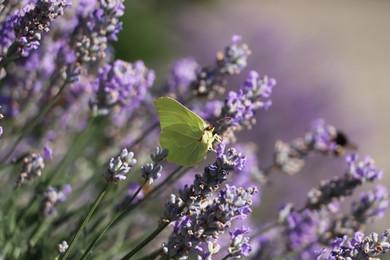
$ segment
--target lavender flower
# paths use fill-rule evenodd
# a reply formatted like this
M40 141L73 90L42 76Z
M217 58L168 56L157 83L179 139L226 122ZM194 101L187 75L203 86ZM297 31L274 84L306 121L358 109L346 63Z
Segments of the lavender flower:
M108 40L117 41L117 36L122 27L122 23L118 20L124 13L124 6L123 4L124 0L101 0L92 12L85 17L80 17L80 21L75 31L74 41L77 59L81 62L92 62L98 60L104 59L106 55L106 51L108 47Z
M3 128L4 127L0 126L0 138L3 134ZM0 114L0 119L1 121L4 117L4 116L1 112ZM0 107L1 109L1 105Z
M246 218L251 211L250 207L252 195L256 193L257 189L253 187L248 189L238 188L232 186L226 185L225 189L221 190L216 198L207 200L198 205L196 212L192 211L187 215L175 222L173 231L167 243L163 245L163 250L165 255L171 258L182 259L187 259L189 253L194 250L203 251L201 246L204 241L216 240L222 234L231 226L231 221L240 218ZM244 242L241 247L245 244L245 248L237 248L241 241L236 236L235 247L230 253L241 254L246 254L249 250ZM211 252L215 253L217 246L213 246Z
M350 236L354 234L354 232L364 230L365 226L370 223L373 223L375 220L383 218L384 214L387 210L389 206L389 196L388 191L383 185L379 185L372 191L362 193L359 200L353 201L351 211L344 214L340 216L333 220L328 231L321 239L330 243L334 238L346 235Z
M45 218L55 213L56 212L56 208L55 207L57 203L61 203L65 201L71 192L71 187L68 183L68 185L64 185L64 186L61 191L58 192L57 189L56 189L52 187L48 187L47 191L44 193L42 201L41 200L40 211L41 215Z
M5 20L0 22L0 29L1 27L0 34L0 62L4 56L5 56L8 49L15 39L15 36L13 27L14 15L10 14L5 19ZM0 79L2 78L1 76Z
M216 94L222 94L224 91L224 77L229 75L238 74L246 67L248 57L251 53L247 45L241 42L241 37L237 35L233 36L231 41L231 45L226 47L224 53L220 52L217 53L217 64L215 68L211 68L205 67L200 70L197 74L197 79L192 82L191 86L193 94L199 96L208 96L209 99L213 98Z
M379 170L375 167L374 162L368 157L363 161L358 162L358 154L353 154L346 157L347 164L347 168L344 176L332 179L327 181L323 181L318 189L311 189L308 195L308 199L306 203L306 207L314 210L318 209L327 205L332 201L342 199L343 197L351 195L353 191L356 187L361 185L367 182L372 182L381 179L383 172Z
M377 185L374 191L365 192L361 195L359 200L352 203L352 215L356 218L358 222L363 223L368 223L372 222L376 219L383 217L389 206L389 193L386 187L382 185Z
M224 133L228 128L232 128L232 131L239 130L243 127L250 128L255 124L255 111L262 108L266 109L271 105L271 101L269 98L272 92L272 88L276 85L276 81L272 78L264 77L260 80L258 73L254 71L251 71L247 79L241 86L238 92L231 91L226 98L220 117L221 118L227 118L231 120L224 120L216 129L216 133Z
M280 141L275 142L274 166L278 169L291 175L295 174L301 170L304 164L303 158L307 156L311 152L317 152L328 155L334 155L338 156L344 154L345 147L347 146L347 140L345 136L333 126L327 123L323 119L319 119L313 121L309 130L305 134L304 138L296 138L291 144Z
M146 180L149 185L153 184L154 181L160 177L161 177L162 166L160 165L155 165L152 163L147 163L141 167L142 177Z
M229 254L229 256L236 258L240 258L243 256L248 256L252 249L249 243L250 238L243 235L250 233L250 230L244 227L241 227L229 232L230 234L230 242L228 250Z
M163 149L159 146L157 146L154 152L150 154L150 156L151 160L155 163L159 163L163 161L167 156L168 155L168 151L167 149Z
M300 254L302 259L310 259L313 255L316 250L322 246L319 243L319 239L321 234L326 231L327 223L326 219L322 219L318 213L307 210L301 212L291 211L287 217L285 223L284 223L286 227L285 232L287 250L291 252L297 251L297 252L301 251Z
M24 8L22 13L17 15L14 19L13 27L14 29L16 40L13 45L17 46L18 52L21 56L28 56L31 51L38 48L39 45L42 38L42 32L49 32L51 22L64 13L64 9L70 5L70 2L62 0L38 0L33 9L29 5ZM18 58L12 56L16 55L9 52L14 50L11 45L7 54L8 58Z
M154 72L149 70L144 66L143 62L139 61L133 64L118 60L111 65L104 66L99 72L97 80L93 83L94 85L95 94L89 104L94 115L107 114L111 111L114 116L116 125L122 126L125 121L118 115L124 115L124 118L129 118L132 114L138 108L145 97L146 97L148 88L152 86L154 79Z
M390 230L387 230L379 236L377 233L372 233L367 236L360 232L356 232L354 238L348 241L348 237L346 236L336 239L332 244L332 250L328 258L329 260L344 259L380 259L372 257L377 256L386 253L390 250L390 243L387 242L390 232Z
M67 242L64 239L61 243L57 244L57 249L58 253L62 254L65 253L66 250L68 250L69 246Z
M61 254L65 253L65 252L68 248L69 247L67 242L65 240L61 242L62 243L57 244L57 251Z
M195 207L205 198L209 197L213 191L217 190L220 184L226 181L229 174L237 170L242 170L245 165L245 156L238 152L233 148L229 148L225 152L226 144L222 142L216 148L216 152L217 158L215 163L205 167L202 175L196 174L192 186L185 185L184 188L179 190L180 197L178 199L175 195L171 195L169 202L166 205L164 215L162 218L162 222L171 222L177 220L181 214L179 214L186 206L190 210Z
M190 88L191 83L195 81L197 77L197 73L200 69L200 65L192 58L183 58L176 61L173 65L171 69L171 73L167 83L168 91L177 94L179 100L187 95Z
M40 154L36 153L27 153L29 154L25 155L21 158L22 163L22 171L20 172L16 181L16 185L17 187L24 183L25 182L34 178L39 177L42 175L42 170L44 169L45 165L44 166L44 161Z
M110 182L117 183L126 179L125 175L129 172L131 168L135 165L137 161L134 157L134 153L133 152L129 152L125 147L117 158L111 158L108 166L105 172L104 176L108 182Z

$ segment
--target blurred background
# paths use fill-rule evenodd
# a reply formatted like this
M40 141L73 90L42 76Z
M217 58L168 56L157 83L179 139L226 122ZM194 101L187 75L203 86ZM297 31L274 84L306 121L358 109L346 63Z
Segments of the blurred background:
M258 114L256 127L250 131L244 131L239 138L239 142L254 141L258 146L258 158L263 167L271 162L274 143L279 139L288 142L303 135L313 119L322 118L347 134L350 140L358 146L360 156L369 155L375 159L377 166L385 170L384 181L389 189L390 162L388 155L390 148L390 104L389 100L390 86L390 14L390 1L382 0L315 1L305 0L288 1L256 0L235 1L231 0L211 1L149 1L127 1L123 30L116 48L118 57L129 61L144 60L147 66L155 69L157 76L157 86L164 81L172 63L183 56L193 56L202 66L214 64L216 52L229 44L232 34L239 34L252 50L247 69L240 75L229 82L229 88L237 88L251 69L275 78L278 82L273 94L273 104L269 111L263 111ZM344 160L319 157L310 158L300 174L292 177L281 174L272 176L271 184L262 190L262 203L256 216L259 222L274 217L280 201L290 201L303 204L306 192L311 186L318 186L319 181L343 174ZM390 221L383 220L372 225L369 230L380 233L390 226Z

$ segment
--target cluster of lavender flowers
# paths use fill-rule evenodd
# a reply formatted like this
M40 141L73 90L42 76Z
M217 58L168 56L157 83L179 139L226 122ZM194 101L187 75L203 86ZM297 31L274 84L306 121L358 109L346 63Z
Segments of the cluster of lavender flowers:
M372 189L371 183L380 182L382 174L370 157L360 160L346 134L321 119L313 121L307 132L291 142L276 141L271 165L258 165L255 145L241 142L239 132L256 131L256 114L271 108L271 96L277 80L252 70L245 72L251 51L240 36L234 35L226 49L217 52L214 65L202 66L193 58L183 58L176 61L162 86L155 85L155 73L141 61L132 62L116 59L111 42L118 41L122 27L120 19L125 13L124 0L24 0L20 1L0 1L0 169L1 205L0 258L9 259L120 259L236 259L372 259L390 251L389 229L367 235L363 233L368 224L384 217L389 205L389 191L379 183ZM167 163L165 159L171 151L161 148L158 139L158 117L152 101L160 96L173 96L214 126L214 132L222 137L222 142L216 140L204 161L190 168ZM266 222L257 220L256 214L263 211L260 195L275 175L285 173L291 178L304 170L303 165L315 154L331 159L344 158L347 166L327 180L320 180L317 187L304 191L301 205L297 206L288 201L281 202L278 214ZM238 87L229 85L229 77L243 73L249 75ZM354 196L360 186L367 186L361 196ZM179 179L186 180L187 184L179 184ZM271 199L262 196L262 201Z

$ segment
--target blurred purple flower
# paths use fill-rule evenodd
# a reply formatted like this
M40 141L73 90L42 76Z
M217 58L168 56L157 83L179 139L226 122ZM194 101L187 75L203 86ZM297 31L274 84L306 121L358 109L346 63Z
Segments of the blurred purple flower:
M70 184L65 184L67 185L64 185L61 191L56 191L58 190L52 187L48 187L47 191L43 194L43 197L40 206L40 212L42 216L46 218L56 212L56 207L55 209L56 204L65 202L67 198L70 194L72 190Z

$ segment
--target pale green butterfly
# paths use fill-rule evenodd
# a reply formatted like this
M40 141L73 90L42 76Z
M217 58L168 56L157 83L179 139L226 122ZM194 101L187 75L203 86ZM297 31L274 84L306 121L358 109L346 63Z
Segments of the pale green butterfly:
M207 152L212 149L212 145L215 140L220 141L220 137L216 134L213 134L214 127L207 124L203 119L174 99L169 97L161 97L155 100L155 102L160 119L160 125L161 129L160 138L160 143L163 149L168 149L167 161L180 165L188 167L196 164L203 160Z

